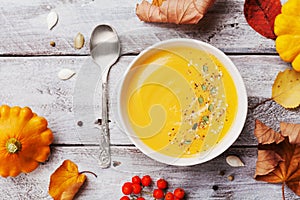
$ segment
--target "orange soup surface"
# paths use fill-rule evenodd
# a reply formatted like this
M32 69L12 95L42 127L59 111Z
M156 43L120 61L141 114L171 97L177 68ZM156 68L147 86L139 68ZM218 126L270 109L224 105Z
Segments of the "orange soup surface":
M227 70L217 58L204 51L183 46L169 48L166 50L153 50L148 54L147 58L138 60L132 68L130 72L130 83L128 91L126 94L127 108L130 124L137 137L143 141L148 147L165 155L176 157L191 157L208 150L218 143L219 143L229 130L236 116L238 99L236 89L233 81Z

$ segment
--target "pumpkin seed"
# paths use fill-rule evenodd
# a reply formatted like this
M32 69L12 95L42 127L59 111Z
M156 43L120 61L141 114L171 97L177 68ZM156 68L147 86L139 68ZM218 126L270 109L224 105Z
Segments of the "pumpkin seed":
M209 120L209 116L203 116L202 119L204 122L208 122Z
M196 123L192 126L192 130L196 130L198 126L198 123Z
M213 104L211 104L208 106L208 110L211 112L212 112L214 108Z
M211 88L210 93L211 94L216 94L217 90L216 87L212 87L214 88Z
M55 11L52 11L48 14L47 19L48 29L50 30L57 24L58 20L58 15Z
M201 95L198 99L198 101L201 105L204 101L204 100L202 96Z
M81 49L83 46L85 41L84 36L80 33L79 33L75 36L74 43L74 47L77 49Z
M68 69L64 68L66 69L61 69L58 73L58 77L62 80L67 80L71 78L75 73L73 70Z
M241 160L239 157L232 155L226 157L226 161L230 166L234 167L238 167L245 166L245 165Z
M204 65L203 66L203 72L208 72L208 66Z
M185 140L185 142L183 143L187 144L191 144L191 140Z

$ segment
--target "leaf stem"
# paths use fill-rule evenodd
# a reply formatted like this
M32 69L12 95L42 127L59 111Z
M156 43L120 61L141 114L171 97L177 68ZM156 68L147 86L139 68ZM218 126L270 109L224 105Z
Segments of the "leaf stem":
M89 171L83 171L78 173L81 174L86 173L91 174L95 176L97 179L97 175L93 172Z
M262 105L267 102L273 100L273 98L270 98L266 99L263 101L259 103L258 103L255 105L251 107L249 107L250 110L254 110L255 109L259 106Z
M282 200L285 200L284 187L285 183L283 181L282 186Z

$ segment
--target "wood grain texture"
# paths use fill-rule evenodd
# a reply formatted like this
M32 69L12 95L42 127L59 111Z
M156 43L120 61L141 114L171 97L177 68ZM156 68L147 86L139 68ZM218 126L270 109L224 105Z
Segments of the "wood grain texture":
M93 0L59 0L49 1L45 0L33 1L25 1L19 0L11 2L4 0L0 0L0 20L1 24L0 41L0 55L85 55L89 54L89 41L92 30L95 26L101 23L109 23L114 26L119 34L122 44L122 53L136 53L159 41L174 38L194 38L208 42L226 52L235 53L275 53L274 45L274 41L264 38L254 31L247 23L243 14L243 8L244 0L217 0L215 4L209 11L205 17L196 25L151 24L139 21L135 14L135 7L138 0L121 0L115 1ZM58 24L50 31L47 27L46 17L50 10L56 11L59 16ZM84 46L81 50L75 50L73 46L74 38L79 31L85 36L86 42ZM48 44L51 40L56 42L56 47L52 47Z
M116 0L112 1L96 0L62 0L14 1L0 0L0 20L1 24L0 41L0 104L29 106L37 113L47 118L55 137L51 157L31 174L23 174L14 178L0 178L0 200L13 199L21 200L44 199L51 199L48 194L48 186L51 173L66 159L70 159L77 163L80 171L89 170L97 174L98 178L88 175L88 180L76 199L92 200L101 199L119 199L122 195L120 186L134 175L151 174L154 180L163 177L169 181L171 190L177 187L184 187L187 191L187 199L238 200L269 199L281 199L281 185L258 182L253 179L257 154L256 141L253 134L255 118L278 130L280 121L300 123L300 109L285 109L269 99L273 82L278 72L290 66L279 59L275 50L274 41L262 37L247 24L243 14L244 0L218 0L198 25L151 24L139 21L135 14L135 6L138 0ZM228 53L240 72L246 86L249 104L247 120L240 136L231 148L220 156L206 163L188 167L167 166L150 159L135 147L118 124L116 104L119 84L129 64L140 51L157 42L171 38L192 38L205 41ZM95 122L101 115L101 86L99 80L102 70L95 65L89 56L89 39L93 28L100 23L109 23L115 27L119 34L122 45L122 56L118 63L112 68L109 79L110 102L110 125L112 160L117 164L108 169L100 169L97 164L99 131ZM238 155L246 165L241 168L233 168L226 164L225 159L227 155ZM58 24L51 30L47 29L46 16L52 9L59 14ZM79 31L84 35L86 41L83 49L75 50L73 46L74 37ZM75 71L76 75L65 81L60 80L56 74L64 67ZM287 188L286 199L300 199ZM227 181L227 175L234 175L234 181ZM56 47L50 47L50 41L55 41ZM225 175L219 175L220 170L225 170ZM218 190L213 190L214 185L218 185ZM82 125L77 125L80 120Z
M55 139L54 144L85 144L96 145L100 131L96 128L94 122L100 117L101 109L101 100L100 85L98 81L101 73L98 67L92 61L89 57L65 56L67 57L41 57L19 58L0 58L0 84L2 88L0 95L1 103L10 105L29 106L37 113L48 118L50 128L54 131ZM280 121L287 121L291 123L300 123L299 113L299 109L289 110L283 108L273 101L267 102L261 105L258 104L271 96L271 88L278 71L284 70L287 66L276 56L230 56L240 72L244 80L248 93L249 107L247 120L243 132L234 145L256 145L256 141L253 135L254 121L257 118L274 128L278 128ZM117 65L113 67L110 73L109 85L110 89L110 118L112 122L110 124L111 140L112 144L132 144L128 139L122 128L118 126L117 119L117 97L118 85L126 70L128 65L134 57L130 56L126 56L121 58ZM63 81L58 78L57 73L63 68L73 69L77 74L67 81ZM83 125L81 127L77 125L77 121L82 121ZM257 106L254 110L250 108Z
M36 170L29 174L22 174L15 178L0 178L0 199L20 199L24 200L41 199L51 199L47 193L51 173L67 158L78 164L79 171L89 170L97 174L98 178L87 174L88 179L86 183L76 199L87 199L91 200L95 199L118 199L122 196L121 191L121 187L124 182L129 181L133 175L141 175L150 174L155 181L162 177L169 181L170 190L180 187L186 188L187 194L187 199L207 199L218 200L222 199L233 200L237 199L241 200L258 199L281 199L281 184L268 184L256 181L252 178L255 171L256 156L257 152L256 148L231 148L220 156L206 163L188 167L181 167L169 166L158 163L150 159L133 147L112 147L112 160L120 162L120 165L106 169L100 169L97 164L97 147L53 147L49 161L42 165ZM225 158L229 155L238 155L245 162L245 167L234 168L226 164ZM286 199L300 199L288 189L286 189ZM234 181L227 181L228 175L234 175ZM212 190L213 185L218 185L218 190ZM220 171L225 171L224 176L220 175Z

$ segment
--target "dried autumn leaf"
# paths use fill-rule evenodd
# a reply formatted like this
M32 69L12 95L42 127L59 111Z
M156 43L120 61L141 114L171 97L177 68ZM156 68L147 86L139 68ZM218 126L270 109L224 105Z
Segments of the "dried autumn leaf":
M65 160L59 168L52 174L50 178L49 193L52 196L54 200L71 200L76 194L85 181L87 179L86 178L85 174L81 173L78 172L78 168L76 164L69 160Z
M176 24L197 24L207 11L209 7L213 4L215 0L155 0L151 3L145 0L143 0L141 4L137 4L136 9L136 14L140 20L147 22L175 23Z
M254 177L256 180L263 181L271 183L282 183L282 188L283 200L284 198L284 186L285 184L293 191L298 195L300 195L300 167L299 163L300 157L300 139L298 135L300 134L300 124L295 124L281 123L280 126L282 136L288 136L281 142L277 144L274 140L269 138L273 138L274 131L270 128L266 126L269 131L263 133L258 135L266 135L270 134L270 136L264 138L258 147L258 156L256 166L256 172ZM260 122L256 121L256 128L261 126ZM275 142L271 144L270 143L272 140ZM259 132L259 129L254 131Z
M279 72L274 82L272 89L272 97L274 101L286 108L295 108L299 106L300 104L300 72L297 72L293 70L286 69L284 72Z
M262 175L266 175L275 170L278 165L279 161L284 161L277 153L271 150L264 150L262 149L258 151L256 166L255 178ZM270 180L264 180L264 181L274 183ZM278 182L273 182L276 183L280 183L280 181Z
M159 6L161 5L163 1L166 1L164 0L153 0L152 5Z
M276 37L275 33L274 32L274 22L277 15L281 13L281 4L280 0L246 0L244 6L244 14L247 21L250 26L256 31L260 34L266 37L271 39L275 39Z
M292 144L300 144L300 126L298 124L294 124L280 123L280 127L282 131L282 135L289 138L289 142Z
M254 133L257 139L260 144L270 144L275 142L277 144L283 141L284 139L284 138L281 134L276 132L272 129L261 122L262 121L256 120L255 128Z

